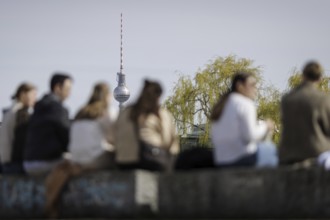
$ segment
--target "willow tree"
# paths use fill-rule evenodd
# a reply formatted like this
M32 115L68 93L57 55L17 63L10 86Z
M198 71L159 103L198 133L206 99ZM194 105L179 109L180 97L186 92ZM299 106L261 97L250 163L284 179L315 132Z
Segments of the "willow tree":
M259 81L260 79L260 67L254 66L252 60L243 58L238 58L232 54L226 57L218 57L208 63L203 69L199 69L193 78L188 76L180 76L173 90L173 94L166 99L165 106L169 111L171 111L175 119L179 135L185 135L189 133L193 127L198 127L204 130L203 134L199 139L202 144L207 144L209 140L210 118L211 111L213 106L221 96L229 90L232 77L236 72L241 71L248 72L254 74Z
M264 88L260 89L260 93L258 99L257 111L258 115L258 119L270 119L274 121L275 125L275 127L272 139L276 144L279 143L280 135L280 102L282 94L280 91L273 86L267 86Z

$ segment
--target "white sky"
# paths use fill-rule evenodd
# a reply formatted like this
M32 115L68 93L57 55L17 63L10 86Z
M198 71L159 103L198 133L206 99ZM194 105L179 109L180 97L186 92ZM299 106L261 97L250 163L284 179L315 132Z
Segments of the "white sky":
M74 79L72 95L66 102L72 115L86 102L94 83L102 80L107 82L114 88L116 84L116 74L119 70L120 24L120 13L124 13L124 72L132 95L130 101L135 99L145 77L161 80L165 90L164 98L168 96L179 74L193 75L196 71L217 56L226 56L230 54L254 60L256 66L262 66L264 80L282 90L286 88L287 79L294 67L301 69L305 62L311 59L317 59L330 75L330 24L330 0L288 0L284 1L254 0L112 0L0 0L0 109L10 105L10 98L21 81L29 81L37 85L39 97L47 92L50 76L54 71L59 70L70 73Z

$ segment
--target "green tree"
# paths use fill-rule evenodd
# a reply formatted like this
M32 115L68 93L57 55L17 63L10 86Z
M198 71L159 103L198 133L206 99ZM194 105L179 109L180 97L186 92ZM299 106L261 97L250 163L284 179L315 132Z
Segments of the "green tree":
M243 58L238 58L232 54L226 57L218 57L207 64L204 69L199 69L193 78L186 76L180 76L180 77L173 90L173 95L169 97L165 102L165 107L170 111L171 111L175 119L179 135L184 135L190 132L192 127L204 125L203 128L205 130L204 135L200 137L201 144L208 144L209 140L209 135L210 123L209 119L213 105L216 103L220 96L227 92L230 87L231 79L234 74L239 71L243 71L253 73L259 81L261 81L260 72L260 67L255 67L252 60Z
M265 86L267 87L261 89L260 94L258 100L258 106L257 111L259 120L260 119L270 119L274 121L275 125L275 127L273 135L273 140L275 144L279 144L280 134L280 101L282 94L280 91L273 86Z
M288 86L287 90L290 90L298 86L302 81L302 79L301 74L297 68L294 68L292 71L292 72L289 78L288 79Z
M194 87L193 82L190 77L186 76L180 76L173 90L173 95L166 99L165 104L166 108L172 113L175 119L176 126L178 130L180 135L187 134L192 126L194 126L194 115L196 114L195 109L195 101L196 91Z

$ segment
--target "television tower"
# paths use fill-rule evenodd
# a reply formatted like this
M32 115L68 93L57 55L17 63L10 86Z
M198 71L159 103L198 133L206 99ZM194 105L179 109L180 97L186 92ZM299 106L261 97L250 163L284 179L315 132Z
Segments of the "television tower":
M114 90L114 97L119 103L119 108L122 109L123 107L123 103L127 101L129 99L130 95L130 93L127 87L126 86L125 74L123 72L123 17L121 12L121 37L120 56L120 70L117 74L117 80L118 84L116 88Z

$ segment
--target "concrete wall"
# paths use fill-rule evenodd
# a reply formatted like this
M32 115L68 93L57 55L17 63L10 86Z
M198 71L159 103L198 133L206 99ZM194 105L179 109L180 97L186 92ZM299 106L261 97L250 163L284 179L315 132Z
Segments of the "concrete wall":
M94 217L103 218L153 217L170 218L212 218L292 218L307 217L311 218L324 217L330 217L330 173L317 168L307 169L279 168L281 169L238 169L216 170L204 170L189 172L179 172L171 174L160 174L141 171L123 173L118 171L100 172L85 175L72 179L66 188L61 200L60 213L62 218ZM1 176L0 181L0 219L8 218L44 218L43 212L45 201L44 177L35 178L16 176Z

